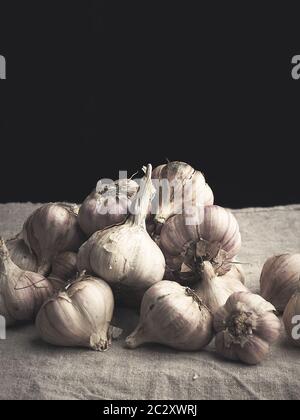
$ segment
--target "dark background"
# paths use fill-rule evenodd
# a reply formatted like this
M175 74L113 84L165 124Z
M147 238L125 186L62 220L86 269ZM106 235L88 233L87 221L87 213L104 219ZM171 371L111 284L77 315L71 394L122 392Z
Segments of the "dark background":
M0 155L1 165L0 202L17 201L82 201L101 177L116 178L119 170L127 170L131 174L148 162L156 165L168 159L186 161L204 172L219 204L230 207L265 206L300 202L298 144L300 128L300 82L291 78L291 57L300 53L299 14L294 2L280 2L280 7L271 2L209 2L209 6L196 2L153 1L144 2L105 1L83 1L1 2L0 19L0 53L7 58L7 81L0 81Z

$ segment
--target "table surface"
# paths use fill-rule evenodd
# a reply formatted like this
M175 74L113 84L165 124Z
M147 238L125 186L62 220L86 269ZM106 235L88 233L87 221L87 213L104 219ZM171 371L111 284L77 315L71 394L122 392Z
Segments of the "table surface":
M261 365L252 367L219 359L214 350L213 343L202 352L181 352L157 345L148 345L135 350L129 350L124 347L124 337L133 330L138 320L138 315L129 309L120 308L116 311L114 324L124 329L124 333L106 353L100 353L85 349L53 347L42 342L38 337L33 325L19 326L8 330L6 340L0 340L0 399L250 399L300 399L300 349L290 346L284 333L267 358ZM258 292L260 271L266 259L274 254L286 252L300 252L300 205L282 207L242 209L233 211L239 222L243 240L243 247L238 259L246 263L245 268L247 286L254 292ZM6 239L19 232L26 217L40 205L28 203L0 204L0 234Z

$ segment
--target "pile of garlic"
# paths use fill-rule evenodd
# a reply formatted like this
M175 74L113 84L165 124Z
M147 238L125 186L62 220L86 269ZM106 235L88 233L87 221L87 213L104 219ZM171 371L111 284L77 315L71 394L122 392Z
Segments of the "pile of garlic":
M126 338L126 347L133 348L148 343L158 343L183 351L203 350L215 337L216 352L226 358L256 365L268 354L270 347L279 337L282 325L274 312L285 310L284 321L288 335L292 337L294 315L300 315L300 279L300 255L275 257L267 261L261 276L262 297L251 293L245 285L245 276L236 259L241 246L241 237L237 220L230 211L214 204L214 196L202 173L183 162L169 162L152 170L151 164L143 168L145 174L142 180L122 179L110 184L98 183L97 187L85 200L81 206L58 203L45 204L35 211L25 222L21 233L7 242L0 240L0 315L4 316L8 325L35 320L37 330L41 338L52 345L88 347L101 352L109 348L113 334L112 319L115 305L129 305L140 310L140 320L134 331ZM300 340L293 340L299 346Z

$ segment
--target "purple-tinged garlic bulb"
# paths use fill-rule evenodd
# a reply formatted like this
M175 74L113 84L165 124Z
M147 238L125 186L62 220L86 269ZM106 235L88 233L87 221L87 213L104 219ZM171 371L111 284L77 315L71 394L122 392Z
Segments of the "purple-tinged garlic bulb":
M31 271L36 272L38 267L36 258L34 254L30 250L23 239L20 234L13 238L6 241L6 245L12 260L17 266L23 270Z
M84 241L84 236L79 226L77 219L78 211L78 207L60 203L50 203L42 206L38 209L28 218L23 227L23 236L26 243L36 256L38 264L38 273L45 275L49 274L53 259L60 253L67 251L77 252L79 248Z
M291 341L295 346L300 347L300 288L291 298L288 303L284 311L283 320L287 334Z
M204 261L202 267L202 274L201 279L195 287L195 291L205 304L209 308L213 314L221 307L225 305L229 297L236 292L250 292L241 281L240 273L234 267L228 272L222 276L216 276L215 272L212 265L209 261Z
M131 204L134 197L138 190L138 185L134 180L128 179L122 179L110 184L100 184L84 201L80 209L78 218L80 226L86 235L90 237L92 234L109 226L124 222L128 215Z
M165 268L165 260L160 248L156 245L147 232L145 222L151 200L153 196L153 187L151 179L152 166L148 165L145 177L143 179L139 191L135 197L131 210L131 214L124 223L103 230L95 233L80 249L78 255L78 267L79 271L85 270L90 273L94 273L106 281L113 287L114 291L124 299L123 303L135 305L140 303L142 297L146 290L155 283L163 279Z
M172 272L175 278L186 280L187 278L196 280L201 279L202 272L201 270L203 261L210 261L217 275L223 275L231 269L233 260L239 251L241 246L241 237L237 220L230 211L218 206L214 205L198 209L194 212L173 216L163 226L160 237L160 246L165 256L168 269Z
M104 351L108 349L110 342L109 329L113 314L114 306L114 298L110 287L103 280L93 277L82 275L74 282L56 295L45 302L38 313L36 321L36 326L40 336L45 341L56 346L87 347L97 351Z
M281 254L283 255L274 256L268 259L264 265L260 278L261 294L264 298L273 304L278 312L283 312L290 299L292 296L300 286L300 254Z
M220 308L215 314L214 319L214 327L217 334L215 341L217 352L225 358L236 361L241 361L247 364L254 365L260 363L266 356L269 353L270 345L277 341L279 337L281 329L281 323L274 313L275 307L260 296L247 292L238 292L231 295L224 306Z
M21 270L11 259L7 248L3 239L0 238L0 315L4 317L6 321L6 325L10 326L20 322L33 321L43 302L53 294L54 290L51 283L44 277L37 273Z
M213 317L208 309L191 289L182 286L175 282L164 280L152 286L145 294L142 301L139 324L131 335L127 337L126 342L127 347L133 349L145 343L159 343L180 350L188 351L199 350L209 344L213 337Z

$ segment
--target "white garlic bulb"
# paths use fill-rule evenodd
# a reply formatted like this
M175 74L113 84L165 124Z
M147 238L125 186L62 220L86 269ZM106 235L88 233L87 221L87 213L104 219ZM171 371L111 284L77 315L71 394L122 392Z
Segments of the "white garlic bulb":
M292 296L300 286L300 254L281 254L283 255L274 256L268 259L264 265L260 278L261 294L264 298L272 303L276 308L278 312L283 312L290 299Z
M208 309L191 289L182 286L175 282L164 280L152 286L145 294L142 301L140 319L139 323L134 332L126 338L126 343L129 348L135 348L144 343L158 343L166 345L176 349L188 351L199 350L209 344L213 337L213 317Z
M33 271L33 272L37 271L37 260L34 254L30 250L24 241L20 234L13 238L6 241L6 245L12 260L17 266L23 270Z
M45 341L51 344L59 346L70 346L87 347L99 351L104 351L108 349L110 342L109 329L113 314L114 306L114 298L111 289L107 283L100 279L84 275L79 278L67 288L45 302L38 313L36 321L36 326L40 336Z
M26 243L36 256L38 263L38 272L44 275L49 274L53 258L60 253L66 251L72 251L76 252L84 241L84 237L77 222L78 206L73 206L62 203L52 203L43 205L39 208L28 218L23 227L23 236Z
M201 269L203 261L207 260L212 263L216 274L222 275L229 271L235 258L241 247L241 237L237 220L230 211L218 206L214 205L190 211L186 213L174 216L167 220L161 231L160 238L160 245L166 259L167 267L179 278L185 279L187 275L186 267L189 268L190 276L196 280L201 277Z
M213 314L222 306L226 303L229 297L236 292L247 292L249 291L240 280L239 274L234 267L223 276L216 276L215 272L212 265L209 261L205 261L202 266L202 274L201 279L195 287L195 291L200 297Z
M151 180L151 165L148 165L146 175L142 182L140 191L137 194L133 203L132 213L128 218L125 223L114 226L95 233L80 249L78 255L78 267L79 271L86 270L87 272L94 273L106 281L113 287L115 292L123 298L123 303L134 305L139 304L144 292L153 284L163 279L165 268L165 259L160 249L154 242L146 231L145 221L150 203L153 196L153 188Z
M285 309L283 317L283 320L287 334L291 341L294 345L300 347L300 287L299 290L292 296Z
M21 270L11 259L7 248L3 239L0 239L0 315L4 317L8 326L15 324L19 322L32 321L43 302L53 294L54 290L51 283L40 274L28 271Z
M270 349L270 345L276 341L280 335L281 323L274 313L275 307L260 296L247 292L238 292L231 295L224 306L220 308L215 314L214 319L214 327L217 333L215 342L217 351L222 356L231 360L239 360L247 364L258 364L265 358Z
M93 191L84 201L80 209L78 218L81 229L89 236L96 232L105 228L122 222L127 218L132 201L138 190L138 185L134 180L128 179L122 179L110 184L101 184L99 188Z

